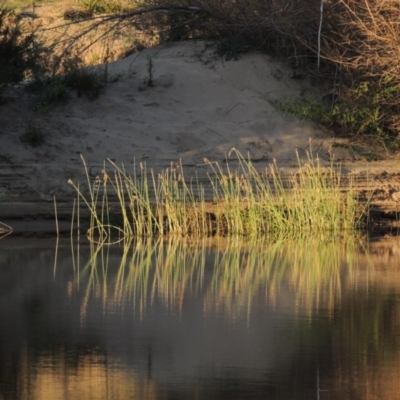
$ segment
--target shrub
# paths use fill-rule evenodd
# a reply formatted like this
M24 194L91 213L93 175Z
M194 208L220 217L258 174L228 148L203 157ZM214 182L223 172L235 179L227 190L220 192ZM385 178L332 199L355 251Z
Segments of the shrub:
M104 86L100 73L91 70L87 68L78 69L74 68L66 72L62 79L62 83L63 82L67 88L73 89L77 91L78 96L84 95L91 99L99 97Z
M400 148L400 98L399 94L400 78L398 60L400 56L400 32L398 28L398 21L400 17L400 3L391 1L365 0L357 2L349 0L340 0L334 3L328 3L327 16L330 28L324 32L321 56L335 65L335 76L331 76L330 80L336 87L338 91L338 100L333 122L354 134L372 134L379 140L383 140L392 150Z
M58 105L63 104L67 102L70 96L69 90L64 83L62 77L58 76L50 78L37 78L28 86L28 90L32 91L33 93L37 94L37 98L35 99L35 103L33 108L37 111L46 111Z
M20 138L21 142L32 147L38 147L44 144L46 135L45 134L40 128L33 126L28 126L25 130L25 131L21 136Z
M85 68L79 69L75 64L71 65L66 68L65 73L49 77L37 77L28 85L28 90L38 95L34 105L34 110L46 111L58 105L66 103L71 98L71 90L75 90L78 96L84 95L90 99L95 99L100 95L104 85L100 73Z

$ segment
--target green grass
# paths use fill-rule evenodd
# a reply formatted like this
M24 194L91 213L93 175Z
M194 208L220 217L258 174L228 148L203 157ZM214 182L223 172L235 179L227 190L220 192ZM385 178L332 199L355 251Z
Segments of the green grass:
M219 57L223 57L227 62L232 60L237 61L243 53L247 52L251 49L251 45L249 41L239 35L239 36L230 37L221 39L217 44L216 53Z
M292 115L301 120L305 120L325 124L329 124L333 116L333 112L331 107L327 103L319 101L315 99L309 98L304 99L302 98L297 98L293 99L273 100L266 99L269 103L279 110L287 114Z
M299 171L295 174L283 176L275 164L262 173L258 172L249 160L244 159L240 153L233 149L239 164L234 171L228 163L224 166L209 162L209 182L204 184L194 180L187 182L181 165L174 165L157 175L147 170L144 164L135 167L132 174L110 161L104 167L103 176L92 183L87 170L87 190L71 181L69 182L77 192L79 199L84 201L90 211L91 223L88 235L91 240L100 242L141 237L164 236L168 235L199 238L212 235L250 237L271 237L275 239L293 237L337 237L345 235L347 231L361 228L366 216L366 205L359 204L351 182L342 182L342 174L331 166L323 167L320 161L309 155L305 163L299 159ZM212 186L213 199L205 199L205 185ZM112 172L107 171L111 166Z

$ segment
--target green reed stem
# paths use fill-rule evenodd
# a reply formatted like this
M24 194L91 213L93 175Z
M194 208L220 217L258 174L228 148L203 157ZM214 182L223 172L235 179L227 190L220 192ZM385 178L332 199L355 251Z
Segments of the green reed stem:
M113 170L113 174L109 175L104 167L101 191L98 184L91 185L86 165L84 164L87 178L89 195L85 197L78 187L72 184L89 209L91 216L91 229L96 231L100 238L109 240L113 231L118 231L124 239L141 236L168 235L202 237L214 234L247 237L269 236L274 238L341 235L347 231L359 228L366 214L366 206L362 207L359 203L351 180L344 186L341 172L336 170L333 165L325 166L310 153L304 162L298 155L298 172L291 174L283 174L274 161L264 172L257 171L250 159L245 159L236 149L232 149L229 156L236 156L238 166L233 170L227 162L223 167L217 163L205 160L210 169L208 176L213 198L211 208L204 196L204 188L197 179L187 182L184 175L182 164L174 164L156 176L153 171L148 172L144 164L134 165L133 174L129 174L125 169L108 160ZM117 225L111 223L112 212L120 215L121 223ZM112 210L111 197L116 199L117 206Z

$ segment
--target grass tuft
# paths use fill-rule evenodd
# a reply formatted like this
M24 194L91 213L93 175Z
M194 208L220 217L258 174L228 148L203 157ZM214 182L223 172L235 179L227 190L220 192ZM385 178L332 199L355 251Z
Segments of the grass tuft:
M119 0L78 0L77 3L83 10L92 14L97 13L112 14L116 13L120 13L124 10L124 6L126 6L123 1Z
M133 174L128 173L124 166L120 167L108 160L113 172L103 171L103 177L97 177L93 184L86 169L88 189L86 193L71 181L80 198L88 206L91 216L90 240L99 241L114 241L112 230L122 238L174 235L182 237L203 237L212 235L237 236L253 238L260 237L285 238L343 236L346 231L362 228L366 213L366 206L361 206L350 181L345 182L340 172L331 165L325 168L318 159L309 154L305 163L298 158L299 168L296 174L283 175L275 163L262 173L258 172L249 160L245 159L235 148L229 155L237 158L238 166L234 171L228 163L223 166L206 160L210 169L209 182L201 183L197 180L186 181L181 163L172 166L156 176L153 171L148 172L145 165L141 163L134 168ZM212 188L212 199L205 201L205 185Z

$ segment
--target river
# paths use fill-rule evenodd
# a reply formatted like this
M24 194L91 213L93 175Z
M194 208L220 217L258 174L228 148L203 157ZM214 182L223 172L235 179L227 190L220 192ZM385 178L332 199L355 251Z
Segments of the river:
M344 240L319 242L311 240L247 243L222 238L197 242L171 240L131 242L126 245L96 247L83 240L22 238L9 236L0 241L0 400L128 399L157 400L291 399L340 400L400 399L400 242L396 236L369 238L349 236Z

